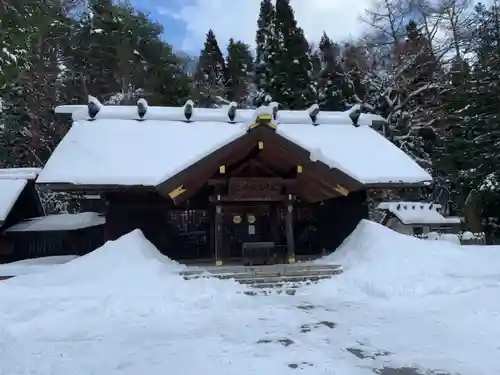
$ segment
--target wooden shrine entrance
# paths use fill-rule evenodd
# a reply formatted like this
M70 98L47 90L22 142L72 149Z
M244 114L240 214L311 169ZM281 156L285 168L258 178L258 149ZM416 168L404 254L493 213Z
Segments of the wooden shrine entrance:
M231 259L242 259L245 264L269 264L295 262L295 254L293 232L293 206L294 196L288 193L294 181L281 178L255 177L235 177L227 179L211 180L210 182L215 188L216 194L210 198L215 206L216 219L215 224L215 257L218 264Z
M313 217L330 206L319 207L332 200L339 199L346 203L355 192L364 188L363 184L341 171L313 158L309 151L277 133L275 127L258 124L249 128L246 134L200 160L171 178L156 186L156 190L162 195L168 197L171 205L178 207L185 206L196 209L203 208L209 212L209 241L210 251L218 265L231 262L251 264L292 263L296 262L296 250L299 255L318 254L325 248L330 246L326 238L329 234L323 233L323 240L319 241L318 224ZM304 212L311 212L312 218L305 218Z
M226 258L241 258L245 264L257 264L281 263L285 262L286 256L286 248L284 235L282 233L282 228L277 211L279 208L276 204L261 203L256 202L246 205L228 205L222 206L223 222L223 238L225 242L222 251Z

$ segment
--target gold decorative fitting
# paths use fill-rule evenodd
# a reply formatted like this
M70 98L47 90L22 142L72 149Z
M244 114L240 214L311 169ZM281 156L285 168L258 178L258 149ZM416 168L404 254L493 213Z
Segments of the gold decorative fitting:
M259 140L258 145L259 150L263 150L264 148L264 142L260 141Z
M223 261L221 260L216 260L216 266L222 266L223 265Z
M186 192L186 189L184 189L183 185L180 185L180 186L173 190L169 193L168 194L171 199L175 199L177 197L181 195L185 192Z
M239 224L243 221L242 220L241 216L237 215L236 215L234 216L233 217L233 223L235 224Z
M289 257L291 258L288 258L288 263L295 263L296 261L297 260L293 257Z
M248 215L247 220L249 224L254 224L256 221L256 217L253 215Z
M262 114L258 116L257 117L254 123L253 123L249 126L249 130L255 128L259 126L267 126L271 128L272 129L276 130L276 125L273 121L273 116L270 114Z
M219 168L219 172L220 174L224 174L226 173L226 169L225 165L221 165Z
M335 190L341 194L341 195L346 196L349 194L349 190L345 188L340 185L337 184L335 187Z
M297 165L297 173L300 174L303 172L303 167L301 165Z

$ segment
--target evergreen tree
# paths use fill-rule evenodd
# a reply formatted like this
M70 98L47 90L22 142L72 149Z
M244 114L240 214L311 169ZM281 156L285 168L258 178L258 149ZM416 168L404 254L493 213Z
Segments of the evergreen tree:
M255 82L258 93L258 101L261 101L271 91L272 79L270 67L272 63L273 57L274 45L276 42L274 25L275 13L275 9L271 0L261 0L259 17L257 22L256 43L255 77ZM258 105L259 103L254 103Z
M2 156L2 162L4 166L41 166L49 156L51 151L60 138L61 130L59 125L55 121L52 109L61 91L59 76L61 72L61 39L66 35L70 21L63 1L46 1L35 3L28 2L18 8L10 7L10 11L17 14L17 24L25 33L22 43L22 59L24 63L17 65L17 70L6 76L1 92L2 106L2 126L0 137ZM10 48L14 49L12 42L20 39L7 37L11 42ZM40 13L32 13L36 10ZM17 34L14 30L12 35Z
M322 110L329 111L343 111L349 108L350 101L348 95L348 85L347 78L341 63L340 50L339 46L336 44L324 33L320 41L319 45L322 67L319 82L319 104Z
M347 95L350 104L361 103L365 101L367 93L367 84L366 75L369 69L365 46L361 45L351 44L345 44L343 52L343 68L345 73L347 85Z
M293 10L288 0L277 0L274 24L275 32L275 41L272 45L272 57L270 68L272 77L270 91L272 98L285 108L294 109L303 109L316 102L317 94L316 84L312 81L313 69L309 52L309 44L305 38L303 30L297 26Z
M153 104L173 104L185 101L188 94L188 82L180 60L173 55L172 48L161 40L163 30L162 26L149 20L145 13L137 12L128 5L115 4L111 1L91 0L88 9L77 23L74 29L71 48L66 52L70 60L71 71L67 73L69 85L73 87L73 97L76 102L85 101L88 94L96 96L105 103L120 104L131 104L136 102L138 98L145 97Z
M200 107L212 107L216 102L218 97L225 98L226 96L227 70L226 63L213 31L210 29L206 36L206 40L203 48L200 54L195 75L195 97L197 102Z
M449 135L446 150L448 156L458 171L458 180L459 188L466 193L471 190L479 191L487 209L483 214L489 237L493 236L497 230L499 221L500 193L500 153L497 148L500 141L500 128L498 124L500 101L500 62L498 58L500 54L500 22L498 5L494 5L487 9L484 5L477 5L475 13L475 17L478 22L475 35L475 53L477 58L471 70L470 74L464 69L455 73L456 89L453 93L453 100L447 108L450 118ZM456 61L456 66L464 65L461 61Z
M56 118L52 110L55 106L72 102L85 103L87 94L95 95L105 102L122 103L132 103L140 96L147 96L152 104L182 105L188 97L189 80L183 72L181 62L173 55L171 47L161 41L162 27L149 21L146 15L134 11L129 5L114 5L111 1L89 1L89 7L81 17L71 9L72 0L45 0L33 2L26 0L16 7L8 5L8 13L0 13L0 22L4 25L15 19L17 28L1 30L9 44L9 51L22 51L14 70L9 70L9 76L0 74L4 83L0 90L3 111L0 120L0 140L3 166L42 166L69 126ZM22 30L24 34L21 39L16 29Z
M246 106L248 99L253 72L253 58L248 45L240 41L235 41L231 38L228 45L227 70L227 75L228 79L227 84L227 98L228 100L237 102L240 106Z

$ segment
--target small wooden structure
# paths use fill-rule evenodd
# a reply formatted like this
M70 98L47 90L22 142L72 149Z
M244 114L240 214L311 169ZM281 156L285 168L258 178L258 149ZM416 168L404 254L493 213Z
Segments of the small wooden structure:
M84 255L96 249L104 244L104 228L105 218L96 213L87 212L79 214L63 214L38 217L22 221L4 230L2 234L1 241L5 258L11 261L51 256L74 255Z
M4 229L19 222L19 221L43 215L45 214L35 187L35 181L40 170L36 168L8 168L6 169L0 169L0 263L5 262L8 258L8 250L5 243L2 239Z
M381 202L377 208L385 213L381 223L382 224L400 233L417 236L424 236L432 232L444 234L458 234L461 230L462 219L458 217L445 217L439 212L441 205L433 203L421 202Z
M8 169L0 169L0 263L10 262L24 259L58 255L82 255L95 249L104 243L104 225L105 219L93 213L88 213L72 215L45 215L35 184L35 180L40 172L39 168L10 168Z
M94 98L90 98L88 106L62 106L57 109L57 113L72 113L73 126L54 152L37 181L41 188L83 194L101 195L106 205L105 240L113 240L137 228L164 254L176 260L214 263L218 265L229 263L293 263L298 259L318 256L336 248L368 214L366 192L369 188L420 186L430 181L431 177L399 149L371 128L361 115L354 117L342 112L319 112L317 105L305 111L277 111L276 105L250 110L239 110L234 106L224 109L197 109L189 102L183 107L148 107L143 99L136 106L103 106Z

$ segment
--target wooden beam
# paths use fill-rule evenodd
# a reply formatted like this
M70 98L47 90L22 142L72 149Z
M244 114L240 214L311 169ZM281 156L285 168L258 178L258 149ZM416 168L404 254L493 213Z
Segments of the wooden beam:
M254 168L259 169L268 174L276 177L280 176L280 173L270 168L266 165L262 163L257 159L252 158L246 161L237 167L233 169L231 169L230 174L234 175L242 171L246 168Z
M286 206L286 231L287 253L287 259L288 263L295 263L295 243L294 239L293 218L293 208L294 208L292 200L288 200Z
M227 195L214 195L210 197L210 202L223 202L227 203L234 202L278 202L287 200L287 195L275 195L271 197L250 197L240 198Z
M289 179L278 177L274 177L266 178L268 177L263 177L261 178L273 184L280 184L284 186L292 186L297 184L298 183L298 179L294 178L287 178ZM230 178L212 178L207 181L208 185L212 186L225 185L229 184L230 180ZM249 179L255 178L253 177L249 177ZM239 178L241 177L236 177ZM254 177L257 178L259 177Z
M222 206L218 205L215 208L215 214L214 227L215 231L214 236L214 247L215 263L219 266L223 264L222 254L224 245L223 241L224 239L222 233L222 223L223 217Z
M322 192L326 194L325 199L330 197L343 196L347 196L350 191L343 186L337 183L334 183L320 177L322 175L314 172L316 167L314 162L311 162L309 168L300 167L301 173L298 175L302 177L307 177L312 180L316 181L318 185L322 186ZM290 159L285 156L285 152L281 151L275 153L274 159L288 160Z

